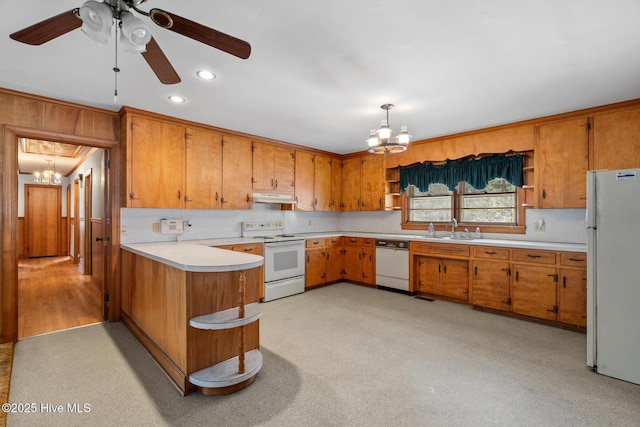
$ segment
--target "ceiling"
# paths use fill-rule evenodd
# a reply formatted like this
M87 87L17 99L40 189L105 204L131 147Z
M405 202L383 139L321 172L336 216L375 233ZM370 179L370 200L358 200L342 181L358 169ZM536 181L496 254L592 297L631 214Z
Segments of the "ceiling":
M0 17L0 87L22 91L116 111L123 105L341 154L364 150L370 129L378 127L385 114L380 105L391 102L397 107L390 111L390 123L396 132L405 124L415 140L456 133L640 97L640 2L636 0L538 0L534 1L478 0L330 0L307 2L288 0L194 0L188 1L148 0L139 9L161 8L249 42L252 47L251 56L245 61L149 23L154 37L183 80L177 85L162 85L139 54L118 53L118 104L113 103L115 42L101 48L78 29L37 47L10 40L9 34L54 15L80 6L84 0L43 0L24 2L0 0L3 12ZM218 77L212 81L202 81L194 74L201 69L211 69ZM186 103L178 105L167 100L173 93L185 97Z

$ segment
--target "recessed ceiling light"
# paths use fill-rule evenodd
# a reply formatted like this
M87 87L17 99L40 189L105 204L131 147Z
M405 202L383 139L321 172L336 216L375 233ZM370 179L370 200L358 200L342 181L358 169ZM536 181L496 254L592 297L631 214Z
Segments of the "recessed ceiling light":
M209 71L205 70L200 70L202 71L198 71L197 74L200 78L207 80L212 80L216 78L216 75L213 73Z
M173 96L169 96L169 100L170 100L175 103L181 103L185 102L185 99L183 97L176 95L171 95Z

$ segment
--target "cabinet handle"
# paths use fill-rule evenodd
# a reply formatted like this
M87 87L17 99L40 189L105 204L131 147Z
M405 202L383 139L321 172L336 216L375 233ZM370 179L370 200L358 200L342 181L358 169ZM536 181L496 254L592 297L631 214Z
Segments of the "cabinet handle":
M447 268L446 270L446 265L443 266L443 271L445 275L447 271L446 272Z
M496 253L497 252L489 251L485 251L485 254L491 255L495 255Z
M310 259L309 255L306 255L306 262L308 263Z
M313 241L314 246L315 245L319 244L319 241Z
M275 183L275 188L279 187L278 186L278 182L276 178Z
M574 258L569 258L570 261L577 262L584 262L584 259Z
M254 251L253 250L253 248L244 248L243 251L248 252Z
M535 258L533 259L540 258L540 255L536 255L528 254L526 255L530 258Z
M96 242L103 241L103 239L98 237L95 239Z
M176 198L181 199L181 192L179 189L177 195L179 196Z
M549 274L546 276L551 277L555 280L553 281L556 282L558 281L558 274Z
M542 189L542 198L545 199L546 199L546 190L544 189Z
M273 189L274 185L274 179L271 179L271 186Z
M246 202L250 202L250 197L248 193L246 196Z
M478 268L476 265L474 268L474 275L477 276L478 272Z
M566 276L564 277L563 278L563 288L566 288L567 286L567 280Z
M129 193L129 199L132 200L139 200L139 198L134 197L134 193Z
M511 269L509 268L505 268L501 269L501 271L505 271L507 274L507 276L510 276L511 274Z
M519 271L516 271L515 280L518 281L519 281Z
M215 194L215 200L218 201L219 197L219 195L217 191Z

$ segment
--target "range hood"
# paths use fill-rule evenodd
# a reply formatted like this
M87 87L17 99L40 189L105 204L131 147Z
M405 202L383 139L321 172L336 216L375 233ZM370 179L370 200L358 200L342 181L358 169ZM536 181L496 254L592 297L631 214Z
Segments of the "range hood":
M286 204L296 204L296 202L293 198L293 195L289 194L267 193L253 193L253 203L263 203Z

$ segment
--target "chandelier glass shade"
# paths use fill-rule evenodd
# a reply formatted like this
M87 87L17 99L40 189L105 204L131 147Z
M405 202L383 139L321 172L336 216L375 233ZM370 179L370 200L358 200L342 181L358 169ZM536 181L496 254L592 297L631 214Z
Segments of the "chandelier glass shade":
M34 172L34 181L36 184L51 185L61 185L61 175L55 172L55 165L53 164L53 160L46 160L47 164L47 168L43 171L38 171Z
M389 110L393 108L394 104L383 104L380 108L386 111L386 119L383 119L380 128L376 129L371 129L369 137L367 140L368 146L368 152L375 154L385 154L385 155L402 152L406 150L410 141L411 135L408 134L406 125L401 127L401 131L397 136L393 137L393 131L389 123Z

